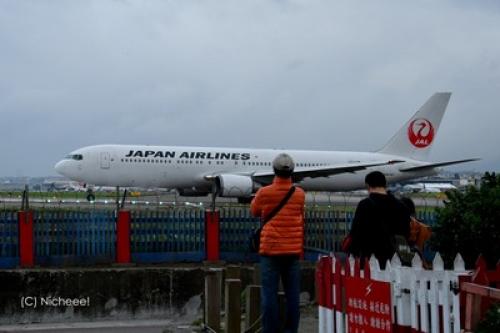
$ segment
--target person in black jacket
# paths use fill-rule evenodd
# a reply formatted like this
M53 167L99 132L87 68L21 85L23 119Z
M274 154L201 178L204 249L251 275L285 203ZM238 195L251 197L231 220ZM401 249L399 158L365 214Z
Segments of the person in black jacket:
M395 235L401 235L407 239L410 231L410 214L408 209L396 198L392 194L388 194L386 188L386 178L380 171L375 171L368 174L365 179L369 194L368 198L361 200L356 209L355 214L350 233L351 239L351 243L349 247L349 252L355 256L361 258L361 264L364 265L364 260L374 254L379 261L381 268L385 267L386 261L391 259L396 250L396 242Z

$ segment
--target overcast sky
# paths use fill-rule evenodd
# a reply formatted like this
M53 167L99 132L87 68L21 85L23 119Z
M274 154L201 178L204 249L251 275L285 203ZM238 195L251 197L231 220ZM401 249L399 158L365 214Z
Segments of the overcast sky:
M54 164L69 152L82 146L106 143L371 151L380 148L435 91L449 91L453 93L430 156L433 161L479 157L483 161L462 165L459 169L500 171L500 1L332 1L328 0L278 1L261 0L235 1L224 0L118 1L22 1L0 0L0 176L32 176L55 175Z

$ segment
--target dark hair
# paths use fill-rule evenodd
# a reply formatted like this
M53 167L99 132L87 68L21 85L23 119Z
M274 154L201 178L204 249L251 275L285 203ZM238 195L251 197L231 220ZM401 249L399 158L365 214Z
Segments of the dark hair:
M275 175L281 178L288 178L292 176L293 170L279 170L275 168L273 168Z
M415 205L412 199L407 197L401 197L401 202L406 206L409 211L410 215L414 215L416 214L416 210Z
M384 175L384 174L379 171L373 171L368 174L365 178L365 183L370 187L386 187L386 179Z

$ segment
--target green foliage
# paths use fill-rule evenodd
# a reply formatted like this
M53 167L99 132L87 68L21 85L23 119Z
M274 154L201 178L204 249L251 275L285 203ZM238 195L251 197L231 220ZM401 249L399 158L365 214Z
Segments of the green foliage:
M447 192L448 199L445 203L445 207L438 210L438 219L432 242L433 249L441 253L447 266L451 265L457 253L461 254L465 261L467 268L472 268L479 254L483 255L490 266L494 266L500 255L500 175L491 174L487 172L483 177L480 189L473 187L468 188L465 192L453 191Z
M477 328L475 332L478 333L496 333L500 332L500 303L495 303L497 304L492 305L486 314L484 319L480 322L478 324Z

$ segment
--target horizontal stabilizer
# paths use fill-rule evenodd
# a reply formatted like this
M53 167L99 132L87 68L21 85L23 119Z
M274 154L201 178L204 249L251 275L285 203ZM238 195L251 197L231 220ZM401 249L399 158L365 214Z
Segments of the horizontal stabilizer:
M478 158L473 158L469 159L459 160L443 162L432 163L424 165L413 167L402 169L399 170L402 172L407 172L420 171L428 169L430 169L438 167L442 167L455 164L463 163L481 160Z

